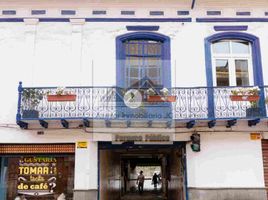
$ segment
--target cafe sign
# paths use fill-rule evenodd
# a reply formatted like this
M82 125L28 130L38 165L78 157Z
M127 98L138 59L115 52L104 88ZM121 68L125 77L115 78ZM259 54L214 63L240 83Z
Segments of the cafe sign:
M53 194L55 190L56 186L57 174L57 159L54 157L23 157L19 160L18 167L18 186L17 184L18 193L33 196L39 196Z

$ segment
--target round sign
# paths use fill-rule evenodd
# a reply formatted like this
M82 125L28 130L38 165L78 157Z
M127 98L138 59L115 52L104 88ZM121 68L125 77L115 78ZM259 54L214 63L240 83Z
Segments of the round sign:
M135 109L133 108L137 108L141 106L142 102L142 96L140 92L137 90L135 89L131 89L127 91L124 96L124 101L125 105L129 107Z

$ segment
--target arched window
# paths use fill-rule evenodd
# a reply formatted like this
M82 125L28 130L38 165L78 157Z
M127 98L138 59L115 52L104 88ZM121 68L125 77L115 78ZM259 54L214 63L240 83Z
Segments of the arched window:
M260 48L259 39L255 36L247 33L237 32L221 32L223 33L218 33L206 38L205 39L206 72L207 76L207 86L229 86L263 85L263 78L262 69Z
M252 58L251 45L248 41L240 40L220 40L212 43L212 56L213 86L245 86L254 85L253 77Z
M156 87L171 87L170 45L170 38L161 34L150 32L133 32L117 37L116 42L117 73L116 74L117 86L126 88L133 87L142 87L143 79L147 79Z

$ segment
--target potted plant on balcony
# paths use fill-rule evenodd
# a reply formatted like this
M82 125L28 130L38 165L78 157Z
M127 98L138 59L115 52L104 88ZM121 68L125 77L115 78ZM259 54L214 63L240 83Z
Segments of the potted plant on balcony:
M233 101L247 101L254 102L258 101L260 97L259 98L259 94L260 90L259 87L254 87L250 88L240 88L231 90L230 100L231 99Z
M230 95L230 99L233 101L247 101L250 103L250 107L246 109L246 116L249 117L257 117L261 115L260 109L258 105L259 98L260 98L259 94L260 90L259 87L254 87L250 88L242 88L231 90L232 95Z
M32 88L24 88L22 94L22 117L25 118L37 118L39 117L39 113L36 109L38 105L43 98L43 92L40 90Z
M176 100L176 96L173 96L169 95L169 90L167 88L163 88L160 90L160 94L159 94L154 90L156 89L150 88L146 91L147 95L147 102L175 102Z
M56 90L55 94L50 94L50 92L47 93L47 98L48 102L57 102L72 101L76 101L76 94L71 94L70 92L66 91L66 88L64 87L58 87Z

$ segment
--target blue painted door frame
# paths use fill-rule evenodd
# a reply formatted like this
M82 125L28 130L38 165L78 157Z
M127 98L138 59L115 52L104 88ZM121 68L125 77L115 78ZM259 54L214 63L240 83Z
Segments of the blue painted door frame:
M223 33L218 33L213 35L206 38L205 39L205 55L206 73L208 92L208 118L215 118L214 107L214 101L213 82L212 59L211 47L212 43L220 40L229 39L231 40L234 39L244 40L250 42L252 50L252 59L253 69L254 85L257 86L263 86L263 78L262 65L261 58L260 45L259 38L253 35L247 33L237 32L221 32ZM259 105L262 111L262 116L266 116L265 102L261 101L260 100ZM261 99L264 99L264 89L262 88L260 95Z

